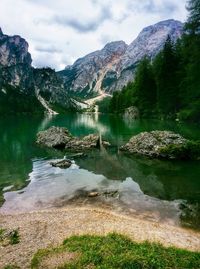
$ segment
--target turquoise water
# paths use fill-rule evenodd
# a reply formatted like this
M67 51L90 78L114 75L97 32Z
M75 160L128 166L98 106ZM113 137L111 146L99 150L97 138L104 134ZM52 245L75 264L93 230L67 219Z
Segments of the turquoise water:
M43 118L30 116L21 116L0 118L0 195L3 204L1 210L10 212L15 211L25 211L56 206L62 206L72 202L78 204L85 200L84 192L96 190L102 192L109 190L119 190L119 198L105 198L96 202L108 205L115 210L121 211L158 221L166 221L176 225L181 225L200 229L200 167L199 162L191 161L174 161L154 160L137 156L127 156L119 152L118 148L130 139L130 137L143 131L160 130L171 130L179 133L188 138L197 140L200 136L200 128L197 126L171 122L165 122L148 120L126 121L118 116L70 113L69 114ZM66 170L51 167L49 163L51 159L63 158L67 153L41 148L35 144L36 133L53 125L66 127L73 135L81 136L93 133L101 133L104 139L108 140L114 147L104 151L93 150L84 158L77 159L71 168Z

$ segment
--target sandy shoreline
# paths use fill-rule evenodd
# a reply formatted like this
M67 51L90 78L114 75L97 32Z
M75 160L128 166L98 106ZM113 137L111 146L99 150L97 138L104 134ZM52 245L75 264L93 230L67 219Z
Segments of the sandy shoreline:
M21 213L9 215L0 214L0 227L11 229L19 228L20 238L20 243L16 245L10 245L6 247L0 247L0 268L3 268L7 264L15 264L23 268L29 268L31 258L35 252L39 249L57 245L62 243L63 240L71 235L92 234L104 235L110 232L115 232L127 235L132 239L139 242L146 240L162 243L165 246L173 246L195 251L200 251L200 233L186 229L161 223L162 224L140 219L137 217L130 217L118 214L104 209L88 207L78 207L70 206L66 208L51 209L26 213Z

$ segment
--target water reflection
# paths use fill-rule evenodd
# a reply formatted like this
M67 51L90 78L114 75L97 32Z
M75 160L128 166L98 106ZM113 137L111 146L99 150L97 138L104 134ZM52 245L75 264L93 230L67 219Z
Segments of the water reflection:
M75 163L68 169L63 169L52 167L47 160L33 160L33 170L29 175L30 182L27 187L19 191L9 192L5 192L5 202L1 208L1 212L21 212L58 206L65 204L76 196L78 191L79 194L96 190L101 193L109 191L118 190L119 194L118 199L112 198L100 197L103 206L104 202L110 203L112 207L119 211L126 211L130 213L140 214L144 217L158 221L165 220L174 224L179 222L179 218L180 212L178 208L178 202L174 201L170 202L154 198L144 194L138 184L131 178L125 178L121 181L117 180L110 180L103 176L95 174L84 169L80 169ZM84 197L84 204L92 199Z

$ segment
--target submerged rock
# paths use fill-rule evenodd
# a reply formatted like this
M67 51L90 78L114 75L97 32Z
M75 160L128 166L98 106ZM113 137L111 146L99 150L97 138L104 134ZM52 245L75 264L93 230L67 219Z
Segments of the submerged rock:
M119 198L119 191L117 190L113 190L115 191L107 191L103 192L103 196L105 196L107 198Z
M83 158L87 157L87 154L86 154L82 152L76 152L78 153L70 154L69 156L70 158L75 159L79 158Z
M90 192L88 193L88 197L92 198L100 196L102 196L106 198L119 198L119 191L117 190L115 190L113 191L98 192L96 191Z
M92 198L100 196L100 193L98 192L90 192L88 195L88 197Z
M73 163L69 160L64 159L62 160L51 162L50 163L53 167L57 167L65 169L65 168L69 168L72 164Z
M48 147L59 149L70 149L75 151L86 150L93 148L98 148L99 146L100 137L98 135L92 134L91 134L82 138L73 137L67 129L62 127L55 127L53 126L46 130L47 131L42 131L37 134L37 143ZM102 145L107 146L109 145L109 143L105 141L101 141Z
M178 159L197 159L200 154L200 144L197 142L193 142L188 140L184 138L179 134L174 133L170 131L153 131L151 132L144 132L132 137L128 143L120 148L120 150L124 151L135 154L133 153L144 155L151 157L159 158Z

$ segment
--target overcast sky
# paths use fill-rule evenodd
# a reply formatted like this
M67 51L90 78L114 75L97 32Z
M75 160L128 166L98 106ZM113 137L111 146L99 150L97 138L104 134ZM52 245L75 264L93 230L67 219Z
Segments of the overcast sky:
M71 64L78 58L83 56L95 50L101 49L107 42L118 40L123 40L128 44L134 40L142 29L147 26L162 20L173 18L185 22L187 14L185 7L186 0L0 0L0 26L3 32L10 35L18 34L25 38L29 44L29 49L32 55L33 65L38 67L49 66L58 70L64 68L66 65Z

